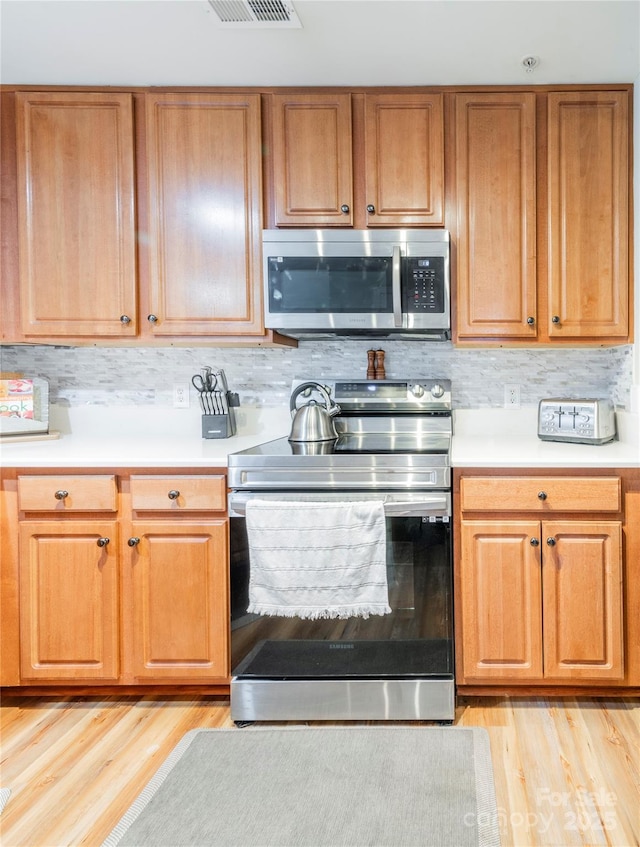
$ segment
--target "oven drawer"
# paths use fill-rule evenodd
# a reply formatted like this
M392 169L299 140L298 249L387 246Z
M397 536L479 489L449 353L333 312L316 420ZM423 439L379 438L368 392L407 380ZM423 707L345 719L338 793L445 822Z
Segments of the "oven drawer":
M555 511L572 512L618 512L621 508L621 486L619 477L504 477L469 477L461 479L461 511L538 512L546 513Z
M18 477L18 489L19 507L21 511L44 512L117 511L117 487L114 475L29 475Z
M169 476L133 475L131 479L131 502L133 511L226 511L226 480L224 475L173 475Z

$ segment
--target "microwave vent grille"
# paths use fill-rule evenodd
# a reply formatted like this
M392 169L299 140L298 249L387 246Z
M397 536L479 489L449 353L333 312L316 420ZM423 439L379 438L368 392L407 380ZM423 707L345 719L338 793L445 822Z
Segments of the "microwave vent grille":
M226 27L259 28L301 28L302 26L292 3L284 0L209 0L209 4L218 17L220 24Z

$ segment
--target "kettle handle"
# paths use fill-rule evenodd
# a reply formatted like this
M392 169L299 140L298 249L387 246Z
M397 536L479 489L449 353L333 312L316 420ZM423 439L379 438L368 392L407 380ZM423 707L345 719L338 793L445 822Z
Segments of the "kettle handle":
M339 407L335 406L334 405L327 390L321 384L311 381L300 384L296 389L295 389L290 398L290 410L292 418L296 411L296 400L301 393L310 388L317 389L321 394L324 400L327 411L331 414L335 414L336 411L339 411Z

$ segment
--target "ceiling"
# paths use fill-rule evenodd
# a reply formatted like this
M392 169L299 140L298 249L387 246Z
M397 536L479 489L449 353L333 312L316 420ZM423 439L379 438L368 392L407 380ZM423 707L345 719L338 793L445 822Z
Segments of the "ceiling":
M0 0L1 61L0 78L4 84L273 86L294 85L426 85L589 83L635 82L640 74L640 0L318 0L293 0L302 29L224 29L206 0ZM530 54L540 59L534 72L526 72L521 60Z

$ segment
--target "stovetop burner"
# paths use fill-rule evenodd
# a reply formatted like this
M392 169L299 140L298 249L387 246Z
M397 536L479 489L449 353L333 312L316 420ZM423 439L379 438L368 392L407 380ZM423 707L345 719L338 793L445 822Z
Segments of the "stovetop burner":
M291 456L351 455L400 454L424 454L447 455L450 448L450 437L445 434L419 435L408 433L342 433L335 441L309 442L293 442L284 437L252 447L233 455L282 457Z
M318 442L296 442L284 437L229 455L229 484L232 489L384 489L446 489L450 487L450 450L452 433L451 386L449 380L415 380L357 381L322 380L322 384L342 411L334 419L338 436L337 440ZM308 401L315 399L313 388L301 396ZM294 382L294 389L303 381Z

